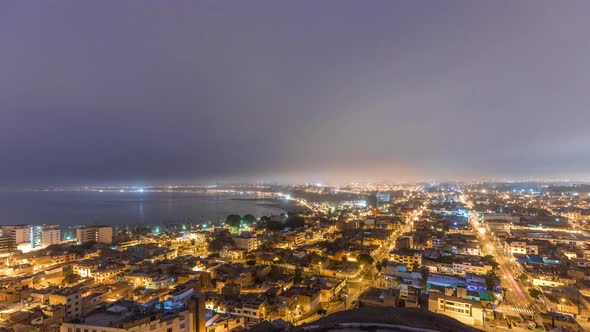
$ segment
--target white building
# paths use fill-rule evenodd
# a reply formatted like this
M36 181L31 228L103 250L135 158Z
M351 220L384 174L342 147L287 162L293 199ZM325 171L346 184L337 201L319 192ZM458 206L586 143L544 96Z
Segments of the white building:
M512 241L514 242L510 242L510 250L511 254L523 254L521 255L529 254L533 254L538 255L539 251L537 245L529 244L525 241Z
M31 226L27 225L8 225L3 227L3 233L6 232L6 234L14 240L14 245L19 245L25 243L31 243Z
M59 225L6 225L0 227L0 236L9 238L14 248L26 251L47 247L48 245L60 243L60 230Z
M59 244L61 241L61 234L60 229L58 225L44 225L41 232L41 245L42 247L46 247L53 244Z
M453 262L452 267L453 273L457 275L464 276L468 273L471 273L483 275L487 274L488 271L492 271L493 267L490 265L474 262Z
M257 249L258 245L257 246L258 242L256 238L257 237L244 237L241 236L237 237L233 237L234 242L234 246L236 249L240 249L250 251Z
M89 226L76 229L76 233L77 243L80 244L84 243L91 242L112 243L112 227L108 226L103 226L96 225L92 226Z

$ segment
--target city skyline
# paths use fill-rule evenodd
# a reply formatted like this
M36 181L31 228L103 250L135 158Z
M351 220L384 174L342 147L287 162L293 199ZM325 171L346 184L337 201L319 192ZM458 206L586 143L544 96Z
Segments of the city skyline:
M117 332L488 331L590 331L590 154L589 113L590 51L589 1L357 0L293 1L84 1L62 0L30 2L7 0L0 3L0 332Z
M0 118L0 186L120 183L143 185L166 183L257 182L348 182L504 179L588 179L589 137L583 132L590 118L584 86L590 83L587 63L590 47L582 35L590 28L585 15L589 5L581 1L556 6L550 1L474 3L470 1L380 2L362 3L347 1L312 3L176 3L74 3L65 1L46 3L3 2L0 6L0 41L4 50L0 62Z

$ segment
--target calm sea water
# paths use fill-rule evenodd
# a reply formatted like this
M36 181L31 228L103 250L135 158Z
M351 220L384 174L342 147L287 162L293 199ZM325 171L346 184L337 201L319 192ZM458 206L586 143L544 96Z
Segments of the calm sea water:
M148 225L174 223L204 223L210 221L214 222L230 214L252 214L257 217L264 215L278 214L284 211L278 208L257 205L265 201L255 200L234 200L238 198L256 198L245 194L215 193L198 192L200 193L127 192L0 192L0 224L58 224L65 227L85 224L130 225L141 224Z

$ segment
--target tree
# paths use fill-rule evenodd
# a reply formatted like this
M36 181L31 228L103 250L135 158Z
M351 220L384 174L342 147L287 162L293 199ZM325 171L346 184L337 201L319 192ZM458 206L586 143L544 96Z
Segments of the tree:
M243 221L244 225L248 226L249 228L255 221L256 223L256 218L252 215L251 214L247 214L243 217Z
M66 285L69 284L76 282L78 279L79 281L79 276L75 274L71 271L68 270L63 272L64 280L63 278L62 283Z
M430 271L429 270L427 267L424 267L420 268L420 271L422 278L423 281L426 282L429 276Z
M248 266L252 266L256 265L256 260L254 259L249 259L251 260L247 260L246 263Z
M499 266L499 264L497 262L495 257L491 255L487 255L481 258L481 260L482 262L490 264L493 268L493 269L497 269Z
M287 218L286 225L286 226L291 228L292 229L303 227L305 226L305 218L302 216L296 214L292 214Z
M485 277L486 288L488 291L493 292L496 285L497 276L496 275L494 271L488 271Z
M284 226L280 221L276 221L269 221L266 223L266 227L268 230L275 231L279 231L283 229L284 227Z
M233 239L229 237L223 236L219 236L221 237L216 237L210 241L209 240L208 247L209 251L214 252L218 252L222 250L224 246L229 245L233 245L234 243Z
M503 301L506 301L506 296L508 289L506 287L502 287L502 297Z
M381 272L383 267L381 263L382 262L377 262L376 265L376 269L379 271L377 272Z
M372 257L368 254L367 254L364 253L359 255L357 260L358 260L359 263L368 267L368 266L372 265L374 261Z
M301 283L302 281L302 272L301 268L296 268L295 271L293 283L297 285Z
M317 252L312 251L307 254L307 260L308 260L310 264L316 264L320 262L321 262L321 256L316 253Z
M242 218L238 215L234 214L231 214L227 216L225 222L229 227L236 228L236 229L240 227L241 219Z
M537 289L533 288L529 288L528 291L530 296L535 299L540 299L543 293Z

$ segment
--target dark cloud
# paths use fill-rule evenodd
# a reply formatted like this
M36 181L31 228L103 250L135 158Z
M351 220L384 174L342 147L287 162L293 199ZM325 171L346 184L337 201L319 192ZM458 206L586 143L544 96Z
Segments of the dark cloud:
M0 184L193 181L238 179L302 181L460 179L487 177L571 176L586 177L590 153L590 137L585 134L589 121L590 43L585 35L590 28L586 15L590 7L585 1L557 5L551 1L489 2L455 1L326 1L292 2L258 1L229 2L111 1L96 3L72 1L8 2L0 3Z

